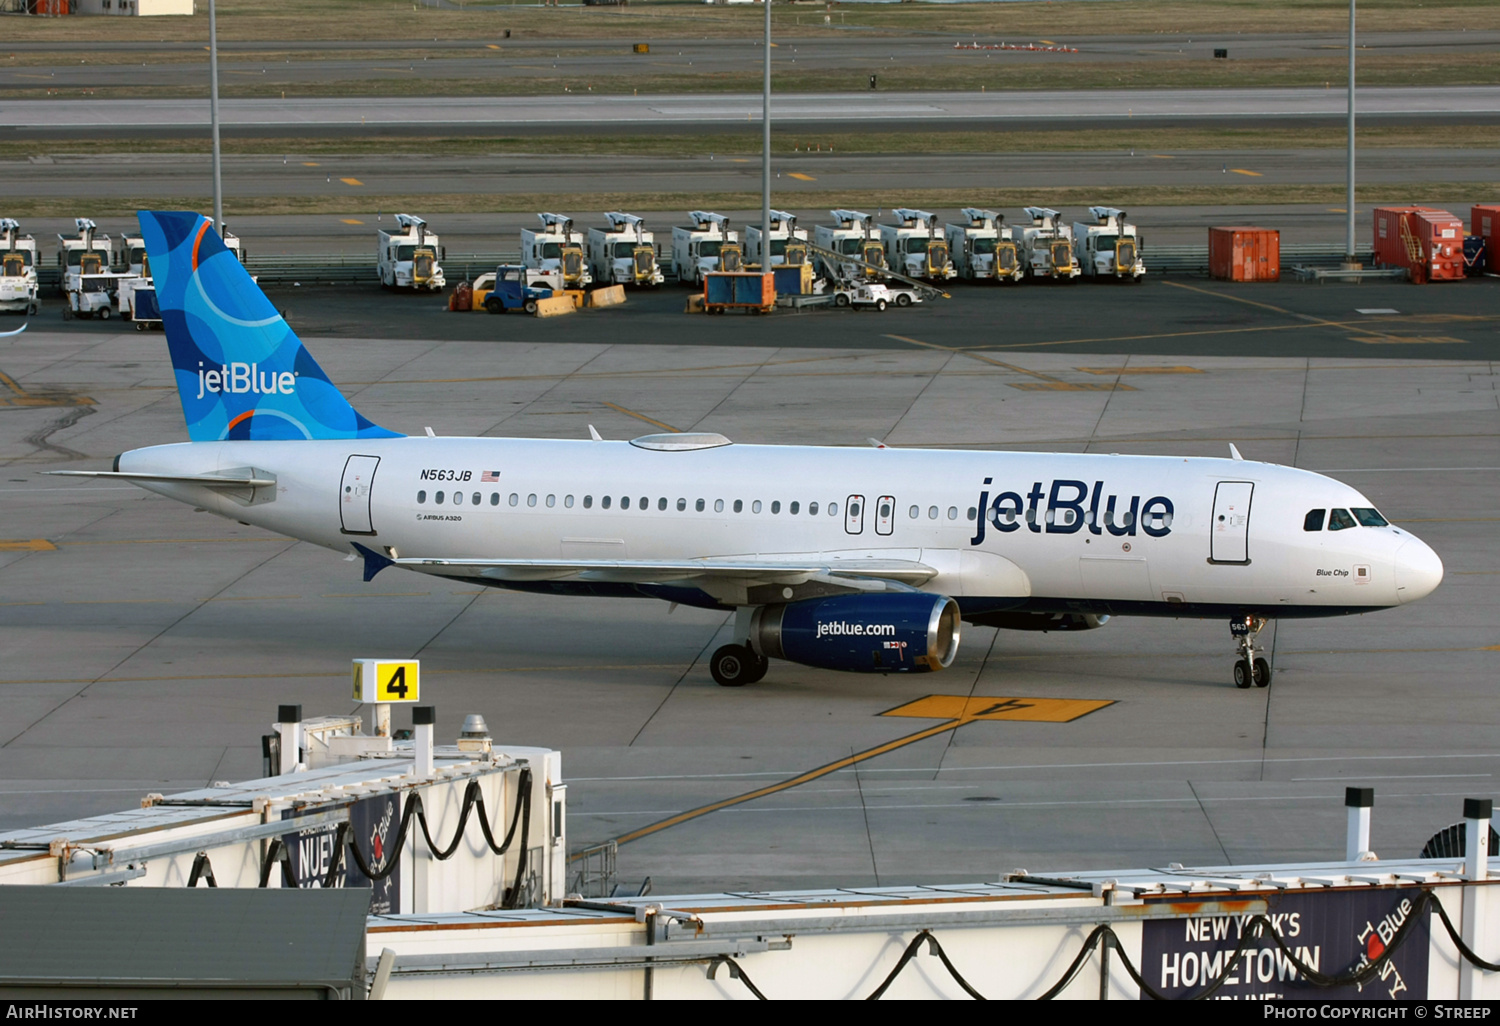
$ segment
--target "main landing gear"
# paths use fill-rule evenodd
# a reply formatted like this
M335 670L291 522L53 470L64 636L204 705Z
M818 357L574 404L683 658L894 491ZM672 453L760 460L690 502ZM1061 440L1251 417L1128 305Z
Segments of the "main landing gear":
M714 652L709 662L710 671L714 679L719 685L727 687L739 687L754 683L762 679L767 672L769 661L766 657L756 652L748 645L730 644L721 647Z
M1245 616L1230 620L1231 635L1236 639L1239 657L1234 665L1233 676L1236 687L1247 690L1253 685L1259 688L1269 687L1272 677L1271 667L1266 658L1255 656L1255 639L1268 622L1265 617Z

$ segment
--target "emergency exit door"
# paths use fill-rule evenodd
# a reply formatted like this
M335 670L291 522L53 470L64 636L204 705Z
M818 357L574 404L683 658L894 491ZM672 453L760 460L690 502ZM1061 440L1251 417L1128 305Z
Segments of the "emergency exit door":
M862 534L864 520L865 504L863 495L849 495L846 501L845 512L845 525L846 533L853 534Z
M1210 563L1248 564L1248 528L1253 490L1253 482L1220 482L1216 487L1211 529L1211 546Z
M374 534L371 516L371 486L379 461L378 457L359 455L351 455L346 462L340 488L340 508L342 532L346 534Z

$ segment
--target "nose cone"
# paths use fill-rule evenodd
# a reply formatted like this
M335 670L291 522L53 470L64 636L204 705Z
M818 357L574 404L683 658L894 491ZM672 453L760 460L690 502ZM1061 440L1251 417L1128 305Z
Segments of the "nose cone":
M1423 598L1433 592L1441 582L1444 574L1444 568L1440 559L1430 547L1416 538L1408 538L1395 552L1395 577L1398 601L1404 604Z

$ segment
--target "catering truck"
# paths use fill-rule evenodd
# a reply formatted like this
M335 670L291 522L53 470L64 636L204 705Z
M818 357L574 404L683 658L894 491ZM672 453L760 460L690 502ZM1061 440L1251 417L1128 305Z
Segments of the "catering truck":
M809 237L808 230L796 228L796 215L784 211L772 210L770 214L769 257L765 254L762 242L762 227L758 225L747 225L745 235L745 263L765 268L788 264L796 265L808 262L807 242Z
M37 266L37 243L32 235L20 235L20 224L13 218L0 218L0 310L23 312L34 316L39 309Z
M377 270L383 287L440 292L445 286L445 278L441 263L442 252L439 237L428 230L424 218L402 213L394 216L400 230L396 232L377 231Z
M947 240L937 227L937 215L925 211L908 208L894 208L892 214L900 220L895 224L880 224L880 231L887 265L910 277L933 281L950 279L956 276Z
M656 259L653 233L644 230L644 219L636 215L615 211L604 214L609 226L605 228L590 228L588 235L588 257L595 282L604 285L630 285L655 288L665 280Z
M565 215L544 212L537 214L543 225L540 230L522 229L521 234L522 265L527 268L546 271L557 271L562 276L560 288L579 289L591 284L593 279L584 249L584 236L573 227L573 219Z
M701 285L705 274L716 272L737 272L744 269L744 257L738 233L728 227L729 219L725 215L698 210L688 212L693 225L674 227L672 255L674 272L679 281L696 286Z
M1071 229L1061 221L1059 212L1050 208L1028 207L1024 209L1033 223L1022 229L1021 254L1029 276L1033 278L1077 278L1081 272L1073 257Z
M1085 276L1110 277L1140 282L1146 273L1136 226L1125 222L1126 212L1113 207L1095 206L1088 209L1095 219L1092 223L1074 222L1072 246L1076 262Z
M1019 258L1011 227L1004 224L1004 216L997 211L968 207L960 211L967 220L963 223L949 223L945 225L945 234L958 277L970 280L995 280L1005 282L1018 282L1024 277L1024 269Z
M824 252L817 254L825 275L836 282L877 278L880 268L887 267L884 247L873 227L871 214L847 209L834 209L829 212L837 224L815 226L814 233L815 245Z

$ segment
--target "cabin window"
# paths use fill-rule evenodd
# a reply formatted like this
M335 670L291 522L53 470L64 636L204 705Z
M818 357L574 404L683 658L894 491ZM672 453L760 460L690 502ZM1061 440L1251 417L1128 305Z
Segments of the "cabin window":
M442 490L435 493L434 500L435 504L443 504L445 494Z
M570 494L565 496L564 501L564 506L567 508L572 508L574 504L574 496Z
M546 496L545 504L549 508L555 507L556 501L556 495L550 494Z
M592 507L593 499L591 495L586 495L583 499L583 508L588 509Z
M601 496L601 509L609 509L611 506L612 498L607 495Z
M1356 527L1356 522L1349 512L1343 509L1333 509L1330 514L1329 521L1329 531L1336 531Z
M932 520L936 520L939 514L939 510L937 506L931 506L928 510L928 518Z
M679 498L676 503L676 509L679 511L685 511L687 507L687 502L685 498Z
M427 496L426 490L419 490L417 494L416 499L418 504L425 504Z
M500 497L499 493L491 493L490 498L490 505L494 506L498 506L500 501Z
M527 503L528 507L535 507L537 503L537 495L534 493L530 493L527 498Z
M1036 511L1034 507L1026 509L1024 518L1028 524L1036 524Z
M958 513L957 507L949 507L947 514L947 518L950 520L956 520Z
M771 514L779 514L780 512L781 502L779 500L771 502Z
M461 505L463 502L463 493L455 491L452 496L452 501L454 505Z
M974 522L977 518L977 507L969 507L967 513L967 519Z
M800 505L798 501L794 501L789 504L788 510L790 515L797 515L799 512Z
M918 519L920 515L920 507L916 505L912 505L909 509L909 519Z
M478 492L474 492L471 497L471 503L477 506L482 503L482 495Z
M642 511L650 509L650 501L648 497L640 497L638 505Z
M631 500L629 496L622 496L620 500L620 509L625 510L630 508Z
M518 505L519 497L517 493L511 493L508 500L510 506L514 507Z
M1325 509L1313 509L1306 514L1304 521L1304 531L1311 532L1317 532L1322 530L1326 513Z
M702 498L698 498L695 503L695 510L702 513L705 509L705 500Z
M838 503L829 503L827 507L827 514L835 518L838 514Z
M714 505L715 512L723 513L724 507L724 500L720 499L716 499Z
M815 516L818 512L818 502L811 502L808 506L808 515Z
M664 496L658 500L658 509L661 511L665 511L668 507L668 501Z
M754 500L752 503L752 512L756 514L760 513L762 509L762 504L760 500Z
M738 513L742 512L743 508L743 501L737 498L733 503L733 512Z
M1388 521L1376 510L1372 508L1352 508L1351 512L1361 526L1380 527L1389 526Z

